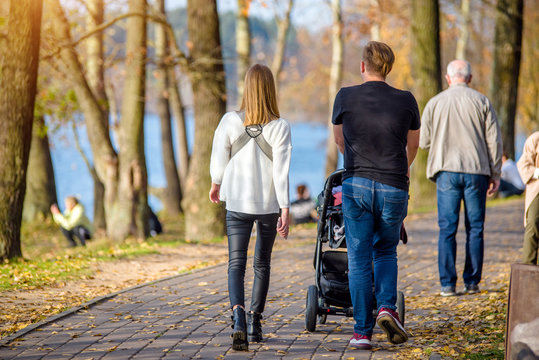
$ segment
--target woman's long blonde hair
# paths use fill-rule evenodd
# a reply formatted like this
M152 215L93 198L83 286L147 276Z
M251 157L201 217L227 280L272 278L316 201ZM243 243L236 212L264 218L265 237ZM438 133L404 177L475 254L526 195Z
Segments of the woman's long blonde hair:
M240 111L245 111L245 115L244 126L259 124L263 125L273 120L280 118L279 108L278 110L276 91L274 79L271 71L266 65L256 64L249 68L245 77L244 92Z

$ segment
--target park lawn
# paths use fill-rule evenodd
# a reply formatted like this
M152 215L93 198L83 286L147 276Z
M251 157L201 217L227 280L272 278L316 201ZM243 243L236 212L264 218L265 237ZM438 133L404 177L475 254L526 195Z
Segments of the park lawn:
M50 286L60 282L84 279L93 276L90 270L92 263L129 259L152 254L157 254L167 251L167 249L188 243L183 239L183 219L167 219L167 231L163 234L144 240L129 238L122 242L115 243L103 237L98 236L88 242L86 247L68 248L66 241L56 225L49 220L44 221L33 224L23 224L21 231L21 245L23 254L22 258L6 261L0 265L0 290L31 289L43 286ZM225 238L217 238L205 243L221 243Z

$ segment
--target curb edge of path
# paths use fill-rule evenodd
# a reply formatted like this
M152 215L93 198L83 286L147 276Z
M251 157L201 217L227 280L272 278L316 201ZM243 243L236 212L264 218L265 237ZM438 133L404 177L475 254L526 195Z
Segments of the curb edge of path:
M4 338L0 339L0 348L9 346L8 344L32 331L78 312L78 311L87 309L102 302L115 297L120 294L169 280L193 274L226 265L226 262L222 262L214 265L188 271L178 274L169 276L133 286L108 294L94 298L80 305L71 308L67 310L49 317L36 323L34 323Z

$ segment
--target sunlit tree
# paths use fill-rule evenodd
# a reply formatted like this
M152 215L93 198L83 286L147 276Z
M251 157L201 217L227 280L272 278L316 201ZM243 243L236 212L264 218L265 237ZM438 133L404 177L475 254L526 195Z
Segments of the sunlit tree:
M31 142L39 58L41 17L42 13L42 0L12 0L10 4L7 26L7 37L0 50L0 208L0 259L5 259L21 256L20 235L20 229L23 205L26 187L26 174Z

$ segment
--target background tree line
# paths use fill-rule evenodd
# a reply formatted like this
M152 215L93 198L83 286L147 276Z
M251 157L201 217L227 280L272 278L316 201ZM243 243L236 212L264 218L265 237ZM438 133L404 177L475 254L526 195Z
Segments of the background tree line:
M539 88L536 61L538 53L537 27L539 10L533 0L332 0L316 4L329 26L297 26L294 20L305 5L299 0L237 0L237 8L218 13L216 0L187 0L187 7L166 11L165 0L10 0L0 5L0 259L21 256L20 227L23 211L26 222L48 216L50 204L57 201L47 134L57 127L86 127L92 154L87 154L76 144L87 165L94 184L94 224L116 242L132 235L141 238L147 236L148 188L143 125L145 112L155 112L160 118L162 151L167 185L160 195L166 212L174 215L183 214L187 239L194 240L212 238L223 234L223 207L209 203L206 195L210 181L208 169L213 131L226 109L236 109L241 98L243 77L249 65L258 62L269 64L276 76L282 112L291 121L327 122L331 112L333 98L340 87L360 83L359 66L362 46L371 39L388 42L398 57L388 81L396 87L412 90L422 108L428 99L443 89L442 69L452 58L467 58L474 68L473 87L489 95L498 113L504 136L504 149L514 158L515 121L528 132L537 127ZM426 153L420 153L413 170L412 205L422 206L430 202L433 187L425 178ZM338 158L336 148L329 135L327 148L326 173L335 170ZM194 144L190 153L187 143L186 115L193 115L195 127Z

